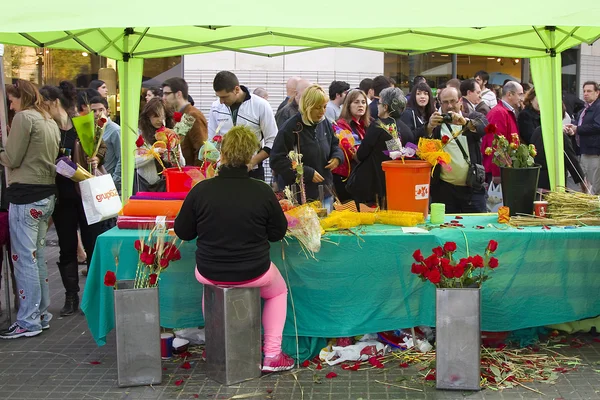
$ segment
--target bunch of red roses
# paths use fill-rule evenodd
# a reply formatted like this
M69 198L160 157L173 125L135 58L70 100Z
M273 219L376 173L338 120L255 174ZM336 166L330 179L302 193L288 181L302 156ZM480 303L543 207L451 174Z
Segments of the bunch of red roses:
M158 286L158 281L161 273L168 267L170 263L181 259L181 254L177 244L177 237L170 241L165 241L166 233L165 229L161 228L154 228L147 238L142 238L134 242L134 249L140 254L135 277L134 288L145 288ZM108 286L115 286L116 280L115 274L111 271L106 272L104 284Z
M443 247L439 246L431 250L432 254L426 258L422 255L420 248L412 254L416 262L412 264L411 272L418 275L424 281L429 281L439 288L449 288L480 287L483 282L489 278L486 272L487 267L491 270L497 268L499 264L498 259L492 256L499 244L494 240L490 240L485 250L483 257L479 255L462 258L456 263L453 259L453 255L456 251L457 247L456 243L452 242L446 242Z

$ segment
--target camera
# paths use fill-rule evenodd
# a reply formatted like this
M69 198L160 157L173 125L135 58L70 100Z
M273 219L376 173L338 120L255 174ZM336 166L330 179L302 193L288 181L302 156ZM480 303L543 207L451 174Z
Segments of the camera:
M442 123L446 123L451 124L453 119L451 112L446 114L441 114L442 119Z

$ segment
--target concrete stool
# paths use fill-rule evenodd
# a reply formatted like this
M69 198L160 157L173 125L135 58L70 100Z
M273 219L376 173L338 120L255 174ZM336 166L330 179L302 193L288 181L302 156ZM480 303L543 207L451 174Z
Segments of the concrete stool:
M261 311L260 288L226 288L204 284L206 354L208 367L207 374L210 378L222 384L229 385L261 376L262 353L261 348Z

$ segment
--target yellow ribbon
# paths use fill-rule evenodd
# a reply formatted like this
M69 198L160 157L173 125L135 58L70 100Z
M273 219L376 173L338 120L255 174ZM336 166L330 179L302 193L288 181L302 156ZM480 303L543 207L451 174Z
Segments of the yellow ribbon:
M139 148L135 150L138 155L143 156L147 156L154 157L158 161L160 165L163 169L159 174L163 172L166 168L163 163L161 156L157 149L162 149L167 150L167 144L163 141L157 141L149 148L145 147Z

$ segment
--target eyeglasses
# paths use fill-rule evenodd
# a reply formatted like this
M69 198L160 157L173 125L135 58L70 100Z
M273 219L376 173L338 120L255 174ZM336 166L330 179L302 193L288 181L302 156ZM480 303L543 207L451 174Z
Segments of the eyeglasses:
M169 94L173 94L173 92L171 92L163 91L162 94L164 96L168 96Z

